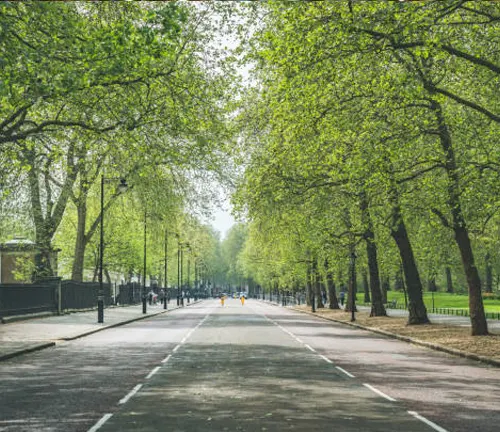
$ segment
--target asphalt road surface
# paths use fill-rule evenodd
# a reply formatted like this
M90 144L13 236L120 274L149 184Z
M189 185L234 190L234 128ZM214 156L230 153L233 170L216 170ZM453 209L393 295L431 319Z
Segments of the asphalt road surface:
M159 316L101 332L42 351L0 363L0 431L88 431L92 432L153 431L320 431L449 432L498 431L500 422L500 370L467 360L432 351L274 306L249 300L242 306L238 300L228 299L224 308L214 299Z

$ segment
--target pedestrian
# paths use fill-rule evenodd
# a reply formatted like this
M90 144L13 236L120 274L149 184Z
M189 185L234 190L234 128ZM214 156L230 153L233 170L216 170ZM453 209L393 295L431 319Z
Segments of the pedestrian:
M240 299L242 306L244 305L245 301L245 297L246 296L242 295L241 294Z
M326 291L322 291L322 295L323 303L326 304L327 302L327 298Z
M340 300L341 306L344 306L345 292L343 289L340 292Z

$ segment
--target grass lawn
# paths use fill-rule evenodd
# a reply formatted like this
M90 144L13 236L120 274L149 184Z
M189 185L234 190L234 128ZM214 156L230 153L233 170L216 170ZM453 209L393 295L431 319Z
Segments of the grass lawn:
M424 302L427 308L431 309L433 305L431 300L434 296L434 307L439 308L468 309L468 296L460 294L452 294L440 292L435 292L433 296L431 292L424 292ZM486 299L488 300L483 300L486 313L487 312L491 312L495 313L500 312L500 300ZM397 291L388 291L387 296L389 301L396 300L400 304L404 304L404 293ZM363 293L358 293L357 299L360 302L364 301L364 297Z

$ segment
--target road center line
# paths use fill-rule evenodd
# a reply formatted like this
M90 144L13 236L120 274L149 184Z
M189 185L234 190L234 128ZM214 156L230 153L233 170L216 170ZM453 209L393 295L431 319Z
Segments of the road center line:
M300 338L296 337L296 339L295 337L296 341L302 344L303 344L303 342Z
M156 367L147 375L146 379L149 379L161 369L161 367L159 366L157 367Z
M319 356L328 363L332 364L333 362L325 356L320 354Z
M346 375L350 377L350 378L354 378L356 377L344 369L339 366L336 366L337 369L342 372Z
M396 402L396 399L393 398L385 394L379 390L368 384L365 383L362 385L368 388L377 394L392 402Z
M168 355L166 358L161 361L161 363L167 363L171 357L171 355Z
M420 415L416 412L412 411L408 411L409 414L420 420L426 424L431 427L435 430L439 432L448 432L447 430L439 426L431 421Z
M123 398L119 401L119 404L124 404L140 390L141 387L142 389L142 384L138 384L140 385L135 386L133 390L132 390Z
M304 344L304 346L308 349L313 352L316 352L316 350L309 345L308 344Z
M173 350L173 352L176 352L180 347L180 345L177 345Z
M96 432L105 422L111 418L113 414L109 413L103 416L92 428L87 431L90 432Z
M186 342L187 337L184 337L181 341L180 343L183 344Z

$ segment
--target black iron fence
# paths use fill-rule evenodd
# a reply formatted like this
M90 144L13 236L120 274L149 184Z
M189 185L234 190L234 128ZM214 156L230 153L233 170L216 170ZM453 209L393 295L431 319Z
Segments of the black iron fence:
M87 309L96 307L99 288L99 283L87 282L77 282L69 280L61 281L61 307L62 311L73 310ZM104 284L104 303L106 307L114 303L110 284Z
M141 302L142 298L142 286L138 283L131 283L124 285L119 285L119 287L116 299L116 303L120 305L124 305L137 304Z
M59 313L63 313L69 311L96 308L97 304L97 297L99 289L99 283L85 282L77 282L69 280L63 281L59 278L51 278L32 284L0 284L0 318L19 315L33 314L42 312ZM104 284L104 300L106 307L115 303L110 284Z
M0 317L38 313L41 312L58 312L58 288L56 284L8 284L6 285L0 285Z

